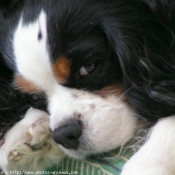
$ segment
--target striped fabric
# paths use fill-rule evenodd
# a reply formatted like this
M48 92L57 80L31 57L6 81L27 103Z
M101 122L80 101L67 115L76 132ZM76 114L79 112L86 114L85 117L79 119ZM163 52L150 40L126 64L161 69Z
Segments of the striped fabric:
M83 160L78 160L66 157L61 163L59 167L52 167L52 168L47 170L48 172L48 174L53 174L60 175L64 174L89 175L120 175L121 170L123 166L131 155L132 154L131 151L127 151L123 156L116 156L116 152L114 155L114 152L99 156L93 157L88 158Z

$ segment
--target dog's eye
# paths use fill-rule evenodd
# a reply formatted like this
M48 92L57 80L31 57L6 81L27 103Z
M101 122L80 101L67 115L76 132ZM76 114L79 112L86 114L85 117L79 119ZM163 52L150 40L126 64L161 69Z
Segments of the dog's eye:
M96 66L95 64L89 64L87 65L86 65L80 68L80 74L81 76L85 76L89 74L94 71L94 70Z

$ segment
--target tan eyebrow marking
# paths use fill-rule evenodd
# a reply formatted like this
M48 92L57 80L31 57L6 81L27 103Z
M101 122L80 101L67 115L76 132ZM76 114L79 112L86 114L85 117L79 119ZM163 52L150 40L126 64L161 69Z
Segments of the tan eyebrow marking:
M70 74L70 68L71 64L70 60L67 60L69 59L63 56L62 56L60 57L59 57L55 63L53 65L53 71L55 76L58 81L58 82L63 84L66 83Z
M38 86L29 80L25 79L22 75L18 74L15 76L14 83L21 91L31 93L40 93L44 91Z
M103 90L96 91L96 94L102 97L102 98L106 98L111 95L119 96L122 100L125 100L124 91L121 85L111 85L113 86L109 86L102 89Z

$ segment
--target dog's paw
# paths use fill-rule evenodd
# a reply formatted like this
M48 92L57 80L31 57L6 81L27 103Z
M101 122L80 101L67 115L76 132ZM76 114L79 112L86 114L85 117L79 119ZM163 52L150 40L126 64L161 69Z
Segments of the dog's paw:
M18 170L23 171L28 170L32 171L43 170L47 167L54 165L58 165L60 161L64 156L63 152L59 148L57 144L53 141L51 133L49 126L48 118L48 114L42 111L38 110L32 108L28 110L23 120L19 122L7 133L4 144L1 148L0 156L4 158L1 159L1 166L7 173L11 170Z
M121 175L175 175L175 171L174 174L171 170L167 169L167 167L162 164L161 163L161 159L160 162L154 162L154 160L150 160L149 158L145 158L141 159L136 156L137 157L134 157L125 164L123 169ZM150 162L152 163L149 163Z
M121 175L175 175L175 168L174 164L175 160L175 150L174 146L175 136L175 116L174 116L159 120L157 124L151 129L150 134L148 140L134 156L128 161L124 167L122 172Z

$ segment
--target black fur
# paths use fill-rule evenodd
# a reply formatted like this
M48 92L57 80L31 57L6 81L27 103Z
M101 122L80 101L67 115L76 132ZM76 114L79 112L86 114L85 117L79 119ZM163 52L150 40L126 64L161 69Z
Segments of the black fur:
M22 93L13 86L12 85L12 80L13 72L5 65L3 59L2 61L2 57L0 57L0 140L3 138L6 131L22 118L22 117L25 113L30 107L38 108L42 110L46 110L46 100L44 94L28 94Z
M23 8L24 24L26 24L30 21L34 21L42 8L47 12L48 26L48 44L52 63L62 55L67 57L72 60L71 75L65 86L79 88L93 91L114 84L120 84L126 92L125 94L128 102L137 112L141 116L151 121L155 121L160 118L175 114L175 45L174 41L175 27L175 4L174 0L110 0L44 0L29 0L23 1L11 2L10 6L7 4L3 4L3 9L7 9L1 13L0 39L1 51L7 63L15 72L15 65L13 57L13 50L9 40L13 35L14 29L18 22ZM89 75L84 77L80 76L79 71L81 67L92 63L96 65L95 70ZM42 40L42 33L37 36Z

